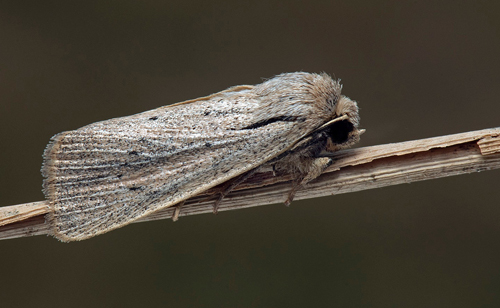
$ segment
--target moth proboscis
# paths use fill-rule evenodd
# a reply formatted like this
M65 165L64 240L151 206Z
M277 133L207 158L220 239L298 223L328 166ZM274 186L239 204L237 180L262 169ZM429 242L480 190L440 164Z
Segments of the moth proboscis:
M271 164L274 170L281 170L291 173L294 179L286 204L291 202L296 191L305 184L319 176L332 162L326 153L348 147L360 140L358 108L356 102L341 94L341 84L326 74L297 72L282 74L253 86L238 86L204 97L158 108L134 115L99 122L55 135L45 150L42 171L44 178L44 192L51 208L47 220L51 227L51 234L62 241L83 240L123 226L163 208L174 206L213 187L225 183L228 189L220 193L220 199L249 174L264 164Z

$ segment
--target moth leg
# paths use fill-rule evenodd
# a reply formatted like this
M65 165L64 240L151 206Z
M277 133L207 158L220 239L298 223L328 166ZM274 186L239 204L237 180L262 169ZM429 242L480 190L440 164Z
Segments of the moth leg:
M174 211L172 215L172 221L174 222L178 221L180 213L180 210L183 205L184 205L185 201L183 201L176 205L175 206Z
M284 203L287 207L290 205L297 191L303 186L302 181L303 183L304 176L299 177L299 178L294 180L292 184L292 188L288 194L288 196Z
M303 187L304 185L320 176L326 168L332 164L332 159L328 157L321 157L313 160L312 163L306 172L304 173L295 180L293 182L291 191L290 191L286 200L284 203L288 207L293 200L293 199L297 191Z
M220 204L224 197L228 194L237 186L246 180L256 172L259 168L256 168L244 173L229 181L227 185L219 192L219 197L215 202L213 208L213 213L216 214L218 213L218 208Z

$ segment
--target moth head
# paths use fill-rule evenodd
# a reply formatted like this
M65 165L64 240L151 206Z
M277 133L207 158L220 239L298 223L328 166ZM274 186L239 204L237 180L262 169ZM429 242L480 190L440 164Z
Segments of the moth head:
M340 96L340 97L336 105L332 120L327 123L326 131L328 136L326 150L331 152L352 146L352 145L360 141L360 136L365 130L358 130L359 120L358 108L356 102L345 96Z

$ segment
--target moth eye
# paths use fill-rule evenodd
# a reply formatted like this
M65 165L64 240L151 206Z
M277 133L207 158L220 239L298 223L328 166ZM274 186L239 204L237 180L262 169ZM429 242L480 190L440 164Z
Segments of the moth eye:
M347 120L343 120L335 123L330 126L330 129L329 134L331 138L333 143L337 144L341 144L345 142L349 139L349 133L353 131L354 127L352 123Z

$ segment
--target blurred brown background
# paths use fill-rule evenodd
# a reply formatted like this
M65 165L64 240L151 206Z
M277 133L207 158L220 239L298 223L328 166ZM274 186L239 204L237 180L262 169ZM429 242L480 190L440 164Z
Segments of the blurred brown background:
M216 92L237 84L254 84L279 73L292 71L327 72L343 80L343 93L359 102L362 127L367 129L360 146L402 141L500 126L500 2L494 1L276 1L1 1L0 8L0 206L42 200L40 168L43 150L51 135L101 120L131 114ZM135 224L84 242L65 244L44 236L0 241L0 306L5 307L276 307L500 307L500 170L292 203L290 208L278 205L185 218L176 223L165 221Z

